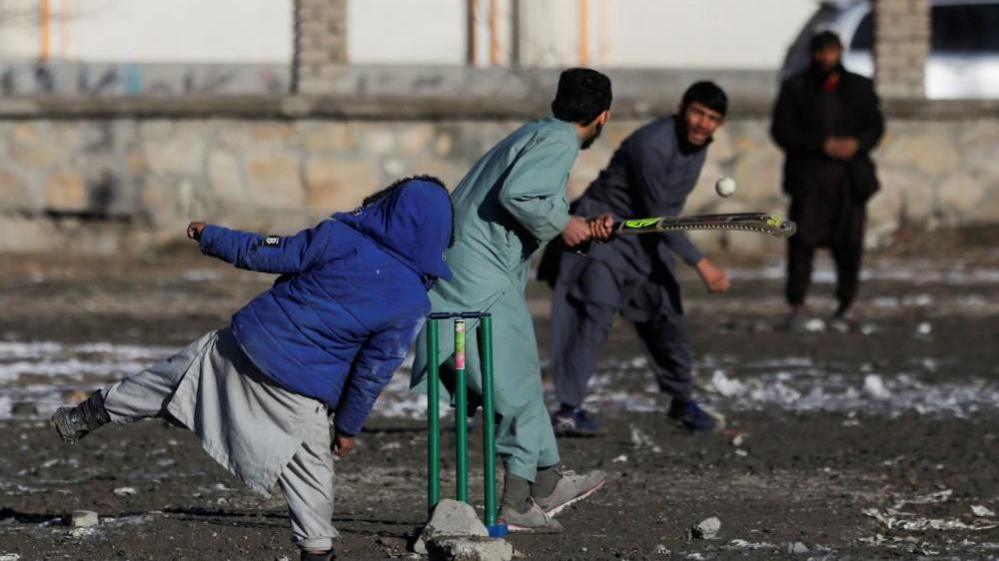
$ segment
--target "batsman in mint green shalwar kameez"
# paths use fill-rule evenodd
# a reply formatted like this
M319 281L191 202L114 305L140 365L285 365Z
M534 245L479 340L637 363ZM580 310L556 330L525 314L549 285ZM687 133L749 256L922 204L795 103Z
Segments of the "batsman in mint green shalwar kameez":
M526 124L500 142L479 160L454 191L456 244L447 252L447 261L454 277L451 282L439 282L429 294L434 312L483 311L492 312L495 385L495 408L498 420L496 447L509 473L533 482L539 466L546 467L560 463L555 435L544 403L538 349L532 319L524 299L532 255L566 228L570 219L566 188L569 173L581 147L576 125L549 117ZM467 370L470 391L481 396L480 360L476 335L477 322L468 321ZM442 364L451 364L453 352L453 325L445 321L440 330L440 355ZM423 380L426 364L426 331L417 340L413 385Z

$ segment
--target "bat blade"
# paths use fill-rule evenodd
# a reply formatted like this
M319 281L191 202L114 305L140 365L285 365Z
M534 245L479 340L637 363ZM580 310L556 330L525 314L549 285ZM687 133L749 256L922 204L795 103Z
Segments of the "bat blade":
M720 230L756 232L781 237L790 237L796 232L796 225L793 221L787 220L780 215L767 213L732 213L724 214L693 215L677 217L656 217L625 220L617 224L615 230L618 235L628 235L695 230Z

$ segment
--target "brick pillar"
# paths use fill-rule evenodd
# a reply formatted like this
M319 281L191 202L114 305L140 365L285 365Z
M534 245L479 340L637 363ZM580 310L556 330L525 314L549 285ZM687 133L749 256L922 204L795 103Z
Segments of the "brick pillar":
M877 88L882 96L900 98L925 98L925 64L930 50L931 14L929 0L875 0L875 63Z
M347 49L347 0L294 0L295 18L295 45L292 74L292 91L297 94L308 94L327 93L332 90L334 80L348 62Z

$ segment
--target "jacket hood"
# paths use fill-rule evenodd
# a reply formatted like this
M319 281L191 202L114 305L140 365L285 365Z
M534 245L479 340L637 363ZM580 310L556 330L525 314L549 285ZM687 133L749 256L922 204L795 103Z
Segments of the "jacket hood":
M333 217L366 235L422 276L434 279L451 280L451 273L444 258L452 236L453 212L449 194L441 185L425 180L413 179L404 182L397 188L389 191L382 197L350 213L336 213Z

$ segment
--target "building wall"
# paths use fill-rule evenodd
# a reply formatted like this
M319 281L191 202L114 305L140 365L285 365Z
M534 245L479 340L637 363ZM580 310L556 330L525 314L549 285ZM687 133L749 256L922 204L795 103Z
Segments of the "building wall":
M50 49L53 59L96 62L163 63L291 63L293 42L293 0L50 0L52 8ZM605 67L738 68L777 68L788 45L817 5L812 0L588 0L588 64ZM467 58L466 34L467 0L353 0L348 3L348 39L351 64L428 64L463 65ZM526 65L554 67L579 64L580 0L521 0L521 61ZM39 0L6 0L0 10L0 61L36 60L41 54ZM510 22L514 0L497 0L500 62L509 63L511 47ZM478 60L485 65L490 59L489 0L479 0L477 27L479 39ZM65 26L60 20L64 1L67 5Z
M511 119L434 118L398 120L387 118L343 119L304 114L297 118L187 117L183 118L87 117L0 119L0 156L5 164L0 172L0 250L92 254L142 251L182 238L187 221L201 219L277 234L291 233L337 210L353 208L364 196L402 175L432 173L454 186L480 155L520 123ZM887 241L901 227L925 227L999 220L999 111L991 110L970 118L896 115L889 120L889 132L877 155L884 190L871 202L869 241L873 245ZM718 136L687 212L783 211L786 202L780 192L781 155L768 138L766 115L734 117ZM593 179L622 139L645 120L632 118L614 120L594 148L583 153L571 175L571 192L576 195ZM697 236L709 251L750 256L778 255L782 247L780 241L758 235L712 233ZM713 182L721 175L732 175L740 185L736 197L722 200L713 194Z
M466 59L466 11L462 0L361 0L348 0L348 45L349 59L352 64L383 64L390 63L463 65Z
M588 52L590 64L609 67L774 69L780 66L786 50L817 7L817 2L809 0L699 0L695 2L680 0L588 0ZM579 0L559 0L540 2L523 2L526 21L522 47L528 65L558 66L579 63Z
M95 0L85 2L78 0L50 0L50 56L54 59L96 62L167 63L290 63L293 49L293 17L292 0ZM0 10L0 60L37 60L42 54L39 0L5 0ZM4 17L5 10L17 17Z
M607 67L729 68L770 69L779 67L788 46L817 7L813 0L637 0L586 0L586 64ZM351 62L358 64L463 64L466 59L465 19L467 15L465 0L366 0L350 2L349 26ZM520 0L520 41L521 63L526 66L556 67L580 64L581 0ZM513 0L498 0L498 36L501 63L509 62L512 44L508 23L513 12ZM489 64L489 1L479 0L476 27L478 38L477 60L482 64ZM430 30L413 41L411 33L414 28Z

